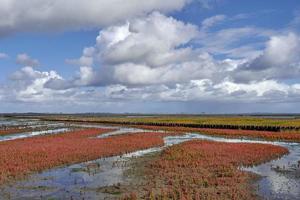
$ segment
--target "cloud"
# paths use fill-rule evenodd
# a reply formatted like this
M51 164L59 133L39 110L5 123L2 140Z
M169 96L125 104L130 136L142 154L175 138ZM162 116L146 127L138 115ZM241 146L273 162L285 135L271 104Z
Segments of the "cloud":
M253 74L245 73L243 68L258 59L270 60L277 63L278 69L282 65L297 62L297 36L293 32L286 35L273 36L265 43L265 48L252 46L245 44L237 45L245 38L250 37L267 38L274 32L253 27L231 28L222 29L214 33L206 32L207 38L203 36L203 30L193 25L181 22L171 17L167 17L155 11L146 17L141 17L130 20L126 23L108 27L100 31L95 45L84 49L83 54L78 60L73 59L74 63L79 65L79 71L73 79L68 80L52 78L44 84L46 88L54 90L61 90L91 87L105 89L105 99L125 99L129 100L140 99L150 101L154 99L161 101L193 101L212 100L217 98L230 101L258 101L273 100L280 101L279 96L289 98L290 94L299 95L299 90L293 85L289 85L272 78L266 79L264 73ZM224 52L224 54L239 54L238 58L215 59L213 52ZM202 46L194 47L202 39ZM243 77L248 82L240 81ZM275 73L279 74L280 70L270 73ZM275 56L279 60L273 61ZM204 24L214 24L205 22Z
M233 75L237 81L246 81L268 79L288 79L295 78L299 77L300 73L300 59L299 55L300 49L300 37L296 34L292 32L282 35L272 36L266 44L266 48L264 50L261 55L260 55L254 59L247 62L239 66L237 71Z
M300 61L299 53L300 47L300 40L299 36L294 33L290 33L286 35L274 36L273 36L267 44L266 48L263 54L252 62L249 68L256 70L261 70L269 67L287 65Z
M31 67L24 67L15 73L11 79L12 81L11 85L5 87L11 91L8 95L1 92L5 90L3 85L0 90L0 97L4 101L9 101L51 103L68 101L73 104L98 104L104 102L113 102L136 101L180 102L192 102L209 101L218 102L259 103L269 102L278 103L290 101L300 101L300 84L288 84L273 80L253 81L249 83L236 83L227 79L223 80L218 83L206 78L187 81L170 85L162 84L140 86L134 87L121 84L113 84L103 87L91 87L83 89L79 88L68 88L57 90L46 86L49 80L56 80L65 81L56 71L44 72L36 70Z
M257 17L257 13L240 13L240 14L229 16L231 15L224 15L220 14L209 17L203 20L200 27L200 33L197 38L196 45L204 51L217 56L226 57L232 59L242 59L246 58L249 59L257 57L260 54L264 47L265 42L272 36L278 34L279 31L274 30L261 27L252 26L245 24L245 19ZM263 15L260 11L258 15Z
M186 24L173 18L162 15L159 13L155 12L146 18L135 19L126 24L119 26L111 27L100 32L99 36L97 38L97 45L100 51L99 54L106 63L113 64L117 64L131 62L139 63L143 62L154 68L173 62L177 59L177 56L182 57L186 52L176 51L176 48L183 44L185 44L197 36L197 27L190 24Z
M185 23L157 12L154 12L146 17L141 17L126 21L126 23L110 26L100 31L94 46L85 48L82 55L79 59L68 59L69 63L80 65L80 70L73 80L63 81L50 80L47 84L48 88L63 89L70 87L87 86L102 86L114 84L119 84L131 86L137 86L184 83L190 80L205 79L210 79L217 83L235 74L233 70L250 59L255 58L262 52L261 42L248 44L240 42L247 38L252 37L258 40L267 39L273 32L269 30L252 27L241 27L221 29L215 32L210 32L208 28L221 20L225 20L226 16L218 15L211 18L204 19L201 28L191 24ZM224 55L230 59L218 60L213 57L216 55ZM88 74L83 72L88 70Z
M31 67L24 67L14 74L16 75L10 79L12 84L0 87L0 98L3 103L9 102L28 103L39 103L39 105L58 106L56 105L72 106L84 106L84 108L97 106L102 108L105 105L112 105L125 104L129 102L161 102L164 106L163 102L168 102L168 104L174 102L213 102L218 105L225 104L241 104L246 103L249 105L262 103L274 103L299 102L300 98L300 84L287 84L273 80L253 81L250 83L236 83L227 79L220 82L216 83L210 79L204 79L191 80L180 83L171 84L171 85L162 84L139 86L131 86L120 84L113 84L102 87L72 88L56 89L45 87L49 80L56 80L65 81L57 72L53 71L45 72L36 70ZM11 93L5 93L8 89Z
M206 30L207 29L211 27L220 22L224 21L226 18L226 16L224 15L216 15L211 17L210 17L203 20L202 23L202 29Z
M120 25L108 27L100 32L94 47L85 48L80 59L74 61L78 64L83 64L80 68L79 75L65 84L70 86L70 81L75 86L88 86L118 84L133 85L143 85L152 84L171 83L189 80L196 77L212 76L214 68L214 64L208 54L194 50L189 46L189 42L196 38L198 34L198 28L190 24L186 24L171 17L167 17L157 12L154 12L148 16L134 19ZM55 80L51 80L47 85L49 88L61 85L62 88L66 88L62 82L54 84ZM92 67L93 64L98 65L98 67Z
M84 48L83 53L83 55L78 59L66 59L65 61L67 64L83 66L92 66L94 61L93 55L95 51L95 48L93 47L87 47L89 48Z
M62 31L84 29L97 28L105 26L137 16L146 14L155 10L160 11L165 13L183 8L191 0L149 0L145 1L137 0L129 0L125 3L121 0L89 0L88 2L83 0L26 0L22 1L14 0L0 0L0 36L17 32L50 31Z
M5 87L10 87L10 94L7 98L13 98L14 101L33 102L43 102L52 101L60 98L58 97L62 94L66 91L56 91L48 89L44 86L46 82L53 78L58 79L62 79L62 77L55 71L44 72L36 70L32 67L26 66L17 71L11 75L10 79L12 80L11 84ZM10 96L13 95L13 97Z
M4 59L9 57L8 56L6 53L1 53L0 51L0 59Z
M0 87L0 95L1 101L35 102L59 105L60 102L66 102L70 105L92 105L96 107L100 105L111 104L121 105L131 102L207 102L228 103L232 105L243 103L249 103L254 104L270 102L279 103L300 101L300 85L296 83L285 82L299 76L299 36L295 33L288 31L282 33L257 27L218 27L213 33L210 28L221 21L225 24L228 17L217 17L204 20L200 27L166 16L159 12L154 12L148 15L136 17L101 29L94 45L83 49L82 55L78 58L72 59L66 59L66 63L78 66L77 71L71 79L65 79L57 71L41 71L35 68L36 64L26 64L19 70L10 76L10 85ZM35 60L23 55L24 60ZM9 95L1 91L10 90Z
M221 3L225 0L195 0L195 2L199 3L203 8L207 9L211 9L216 5Z
M107 99L123 100L131 100L133 101L139 99L140 101L181 102L210 101L214 102L218 101L221 102L258 103L273 102L278 103L290 101L300 101L300 84L294 84L290 85L272 80L262 81L254 81L248 84L239 83L235 83L229 80L225 80L217 84L209 79L200 79L198 80L193 80L183 83L179 83L172 86L162 85L151 85L143 87L130 87L118 84L105 87L104 93Z
M232 27L220 29L212 31L206 29L202 29L202 31L198 38L197 43L201 46L203 50L215 55L221 55L225 56L229 58L245 58L245 54L249 58L248 56L255 57L260 53L260 51L264 46L264 42L268 39L275 34L275 31L270 30L256 27L244 26L242 27Z
M24 53L22 54L18 54L16 59L16 63L24 66L28 66L35 67L39 65L40 64L38 60L36 59L31 58L30 56Z

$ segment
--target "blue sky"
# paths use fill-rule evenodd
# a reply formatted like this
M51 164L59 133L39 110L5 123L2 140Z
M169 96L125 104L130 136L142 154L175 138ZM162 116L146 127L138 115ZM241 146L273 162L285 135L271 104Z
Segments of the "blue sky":
M300 88L300 33L300 3L296 0L281 1L277 0L254 1L228 0L168 0L164 2L156 0L145 1L129 0L124 4L121 0L115 0L111 3L105 0L93 0L89 2L80 0L73 1L51 0L43 1L29 0L25 3L14 0L0 0L0 108L0 112L122 112L189 113L280 112L299 112Z
M289 0L284 2L279 0L250 1L232 0L228 1L211 1L210 8L203 8L203 6L196 1L183 9L182 11L177 12L173 16L180 19L196 24L200 25L203 19L216 15L222 14L226 15L231 16L242 14L252 15L252 17L240 22L241 25L251 25L268 27L275 28L282 28L282 26L286 26L294 16L294 12L300 7L298 2L294 0Z

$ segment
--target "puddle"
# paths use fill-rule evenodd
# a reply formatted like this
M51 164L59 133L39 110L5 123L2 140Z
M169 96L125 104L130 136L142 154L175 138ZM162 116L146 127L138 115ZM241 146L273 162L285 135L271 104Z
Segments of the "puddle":
M280 144L289 149L290 153L277 160L272 161L261 165L249 168L244 168L244 170L256 173L262 176L263 178L259 180L257 184L258 194L269 199L280 199L295 200L300 198L300 170L299 166L300 156L300 144Z
M146 130L134 128L119 128L118 130L111 132L99 135L97 138L105 138L113 136L122 135L122 134L131 133L146 132Z
M29 119L31 120L25 119L18 119L4 118L0 118L0 127L3 126L21 126L32 125L40 123L40 120L36 119L37 120L33 119Z
M35 128L39 128L46 127L44 128L51 127L55 127L68 126L64 123L51 123L41 122L43 123L38 123L33 125L29 125L26 127Z
M0 190L0 196L6 199L8 196L13 199L48 199L52 198L59 199L92 199L101 199L107 195L97 192L98 188L120 183L124 181L123 172L126 168L125 163L125 158L120 158L119 156L115 156L104 159L99 159L95 161L78 164L63 168L54 169L38 174L30 176L28 181L20 181L10 186L2 187Z
M71 130L68 128L60 128L56 129L49 130L37 131L29 132L14 134L2 136L0 136L0 142L3 141L13 140L18 139L27 138L41 135L52 134L56 134L68 131Z

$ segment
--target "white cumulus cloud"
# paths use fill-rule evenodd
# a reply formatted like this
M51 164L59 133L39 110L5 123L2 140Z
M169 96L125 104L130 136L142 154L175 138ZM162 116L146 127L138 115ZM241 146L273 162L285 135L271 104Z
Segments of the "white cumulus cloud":
M102 27L140 15L146 14L155 10L163 12L168 12L180 9L191 0L128 0L125 2L122 0L90 0L88 1L82 0L24 0L20 1L16 0L0 0L0 36L16 32L33 31L61 31L81 29L96 28Z
M0 87L0 98L5 100L10 98L21 102L49 102L66 101L77 104L95 104L136 101L181 102L222 102L241 103L287 102L300 100L300 84L284 82L283 80L299 77L299 56L300 44L298 34L290 31L275 34L270 30L253 27L242 27L226 28L211 32L209 28L218 22L222 21L226 22L227 18L222 15L204 20L201 27L166 16L159 12L153 12L148 15L139 16L104 28L100 31L93 46L84 48L81 56L76 59L67 59L66 63L78 65L77 73L70 79L65 79L55 71L46 72L33 68L40 63L26 54L20 54L17 61L24 66L12 75L10 86ZM265 39L256 46L243 43L244 39L249 37ZM12 91L8 95L2 92L8 88Z
M279 79L283 80L286 79L290 79L299 77L300 73L300 36L292 32L288 32L290 33L280 35L272 36L268 42L266 43L266 47L263 52L259 56L252 60L240 66L236 72L233 75L237 81L246 81L268 79Z

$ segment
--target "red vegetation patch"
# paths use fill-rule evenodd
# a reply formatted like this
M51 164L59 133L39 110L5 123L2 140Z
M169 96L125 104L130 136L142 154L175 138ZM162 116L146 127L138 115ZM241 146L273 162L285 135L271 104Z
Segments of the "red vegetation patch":
M46 169L67 164L75 163L98 159L100 157L105 157L122 154L128 152L163 145L162 133L144 133L123 135L100 139L94 137L98 135L113 130L97 129L90 129L88 130L83 130L70 132L62 134L36 137L3 142L0 143L0 183L29 173L36 172Z
M288 153L287 149L278 146L259 144L249 144L243 143L239 144L233 143L224 143L195 140L178 145L173 146L167 149L157 158L151 161L144 170L146 183L138 186L138 190L130 194L139 198L148 199L218 199L222 200L231 199L254 199L255 195L252 187L250 183L253 177L248 173L239 170L239 166L249 166L261 163L268 160L274 159ZM132 197L126 197L123 199L129 199Z
M296 142L300 142L300 132L289 132L285 131L281 132L263 131L247 130L223 129L218 129L198 128L176 127L172 127L150 126L134 126L137 127L142 128L150 130L164 130L168 131L187 132L195 132L202 133L208 135L225 136L223 137L237 138L246 137L256 139L263 139L273 141L283 141Z

